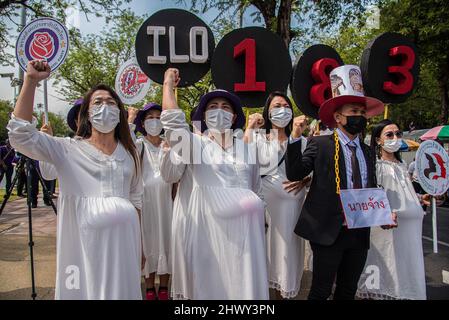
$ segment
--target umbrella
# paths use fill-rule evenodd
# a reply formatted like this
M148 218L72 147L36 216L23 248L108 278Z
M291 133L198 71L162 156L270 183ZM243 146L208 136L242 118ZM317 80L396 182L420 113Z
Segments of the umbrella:
M445 126L441 126L435 127L426 132L426 133L419 138L422 140L432 140L449 141L449 125Z
M418 149L420 145L418 142L408 139L403 139L402 141L402 145L399 151L413 151Z

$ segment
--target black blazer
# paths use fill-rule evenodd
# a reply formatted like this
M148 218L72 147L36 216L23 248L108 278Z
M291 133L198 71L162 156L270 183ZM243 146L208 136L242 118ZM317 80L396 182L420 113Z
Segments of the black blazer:
M328 246L333 244L336 240L340 232L344 220L344 216L339 195L336 194L335 169L334 160L335 148L334 135L311 137L303 154L301 152L301 140L288 145L285 160L287 178L291 181L297 181L302 179L313 172L313 177L310 189L304 204L299 218L295 228L295 233L300 236L314 243ZM368 187L376 187L375 171L373 159L370 148L361 141L360 143L364 154L367 165L368 177ZM340 177L341 181L340 185L342 189L347 189L346 169L344 156L342 148L340 143L339 161ZM353 229L353 232L359 233L363 247L369 248L369 234L370 228L363 228L359 229Z

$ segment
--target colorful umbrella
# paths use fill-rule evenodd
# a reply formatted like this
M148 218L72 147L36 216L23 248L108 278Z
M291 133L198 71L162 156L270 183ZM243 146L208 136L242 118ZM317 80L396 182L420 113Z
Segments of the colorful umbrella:
M418 149L420 145L418 142L408 139L403 139L402 141L402 145L399 151L403 152L404 151L413 151Z
M449 141L449 126L440 126L432 128L423 135L419 138L422 140L432 140Z

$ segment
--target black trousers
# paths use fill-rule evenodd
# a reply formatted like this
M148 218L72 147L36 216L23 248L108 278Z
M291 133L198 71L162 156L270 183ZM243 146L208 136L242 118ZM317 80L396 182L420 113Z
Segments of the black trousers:
M358 282L363 271L367 257L369 245L369 237L366 236L366 230L360 229L349 229L342 227L339 236L333 245L329 246L324 246L310 242L313 253L313 273L312 284L308 299L311 300L327 300L331 294L334 283L336 281L336 288L334 294L334 300L353 300L357 291L358 286Z
M14 172L14 168L11 164L9 167L8 165L6 171L3 171L2 169L0 176L0 182L2 181L4 176L6 177L6 183L5 188L6 192L5 193L9 190L11 186L13 173Z

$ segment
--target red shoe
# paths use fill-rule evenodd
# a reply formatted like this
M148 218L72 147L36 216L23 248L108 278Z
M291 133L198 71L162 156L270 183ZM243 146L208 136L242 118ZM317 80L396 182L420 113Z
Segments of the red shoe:
M167 288L160 288L158 291L158 299L161 300L169 300L169 293Z
M156 293L154 289L155 288L148 290L147 289L146 296L146 300L157 300Z

